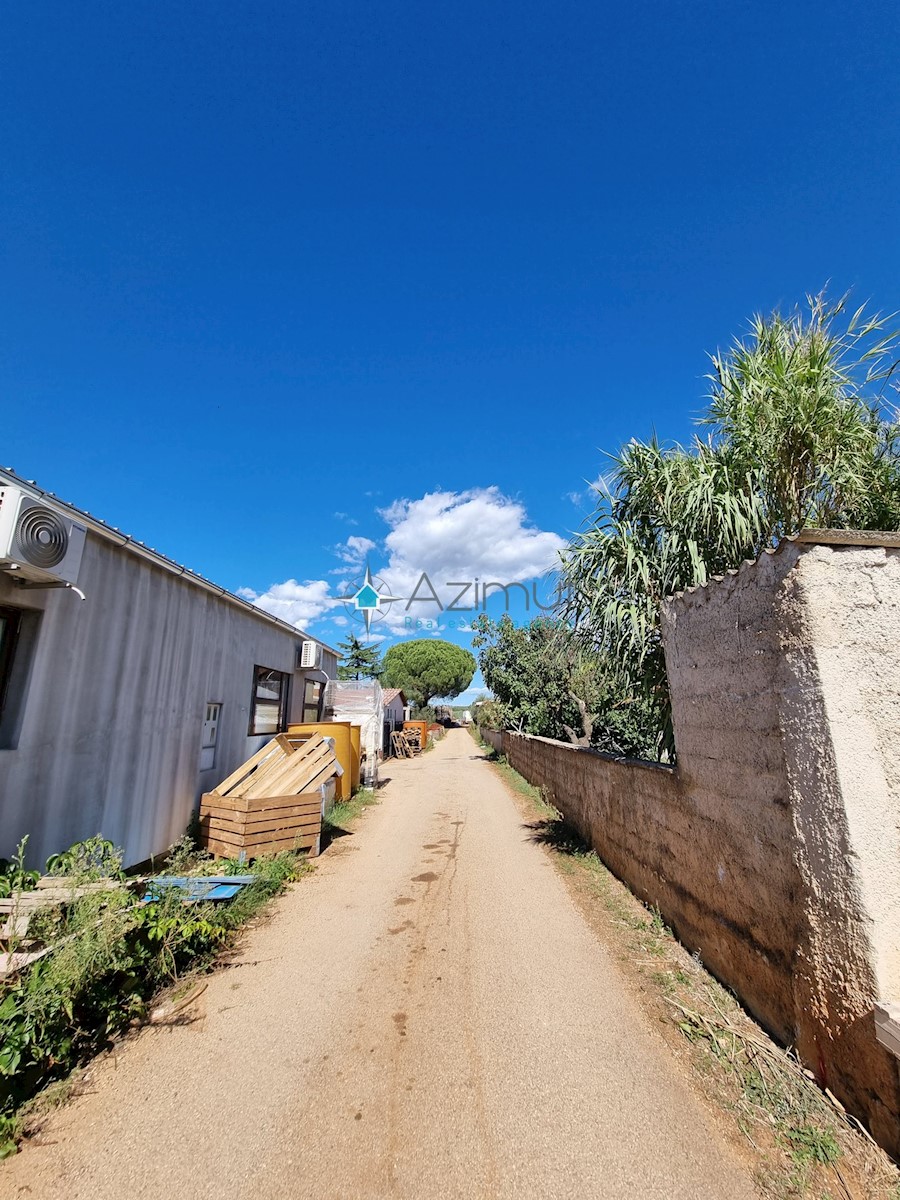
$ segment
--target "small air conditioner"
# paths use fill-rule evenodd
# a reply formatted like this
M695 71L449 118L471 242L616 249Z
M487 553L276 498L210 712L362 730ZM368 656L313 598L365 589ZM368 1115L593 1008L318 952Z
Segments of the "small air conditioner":
M321 647L317 642L310 640L304 640L299 648L298 665L299 669L318 669L321 664Z
M86 536L86 527L63 515L42 501L33 498L20 489L3 485L0 489L0 570L9 571L19 577L36 583L76 583Z

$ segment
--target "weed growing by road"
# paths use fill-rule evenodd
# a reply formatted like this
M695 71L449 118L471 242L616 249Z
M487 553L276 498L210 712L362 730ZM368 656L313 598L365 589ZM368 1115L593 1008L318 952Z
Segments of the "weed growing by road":
M96 837L54 857L47 866L74 884L110 879L110 888L89 893L65 905L46 908L33 916L28 933L51 951L0 984L0 1158L14 1152L22 1127L23 1104L48 1084L64 1079L133 1023L142 1021L153 995L186 975L208 968L230 937L291 881L313 869L304 857L288 852L257 858L253 863L216 861L184 842L177 843L164 871L172 875L251 874L254 879L228 903L190 902L186 890L169 886L148 902L121 885L121 861L113 847Z
M26 870L24 865L28 836L26 835L19 844L12 860L0 859L0 898L7 898L15 891L29 891L35 889L40 872L33 870Z
M324 823L324 828L331 831L348 832L348 828L362 813L365 809L379 803L374 788L360 788L349 800L336 803L326 817Z

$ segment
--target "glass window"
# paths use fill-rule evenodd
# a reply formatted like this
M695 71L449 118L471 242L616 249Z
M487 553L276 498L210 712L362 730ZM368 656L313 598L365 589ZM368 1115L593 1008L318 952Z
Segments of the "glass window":
M318 723L321 718L321 699L324 688L324 683L307 679L304 686L304 699L302 721L306 724Z
M286 673L257 665L254 669L254 682L250 716L249 735L274 734L283 730L286 725L286 719L289 677Z

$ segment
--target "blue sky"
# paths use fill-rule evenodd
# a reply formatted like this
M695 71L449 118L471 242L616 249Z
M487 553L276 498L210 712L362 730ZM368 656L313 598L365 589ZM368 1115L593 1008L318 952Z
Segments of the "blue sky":
M529 3L431 5L345 2L35 3L6 7L0 28L0 279L0 384L3 462L227 586L284 602L276 587L296 580L295 613L328 639L342 634L327 603L368 556L375 572L434 568L494 575L507 566L525 570L585 518L578 495L602 468L602 455L633 435L684 439L704 398L705 353L730 339L754 310L792 303L828 281L886 309L900 308L900 90L895 86L900 20L895 4Z

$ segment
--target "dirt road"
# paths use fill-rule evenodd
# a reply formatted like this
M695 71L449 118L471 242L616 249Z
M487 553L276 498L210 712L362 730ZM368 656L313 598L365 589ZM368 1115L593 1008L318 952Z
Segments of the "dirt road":
M89 1091L57 1112L43 1140L0 1167L0 1194L47 1198L280 1197L357 1198L591 1197L741 1200L755 1195L749 1176L716 1131L667 1050L629 995L615 965L584 922L545 851L531 841L512 798L464 730L456 730L426 756L386 766L390 782L355 834L335 841L315 873L278 902L273 920L248 935L237 965L216 973L184 1026L148 1029L95 1069Z

